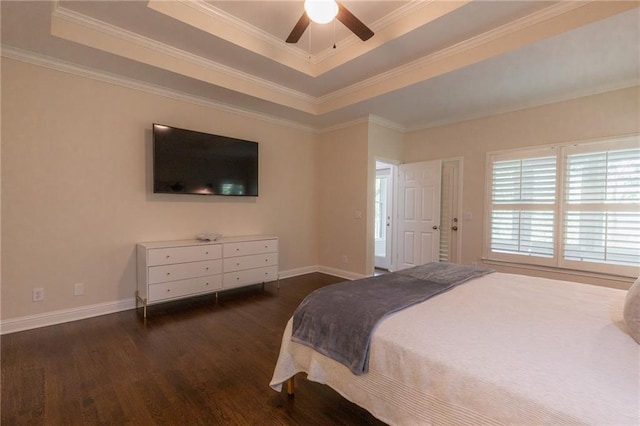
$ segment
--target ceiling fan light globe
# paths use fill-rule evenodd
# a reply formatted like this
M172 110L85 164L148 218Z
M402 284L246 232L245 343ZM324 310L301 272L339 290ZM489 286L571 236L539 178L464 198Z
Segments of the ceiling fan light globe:
M333 0L305 0L304 7L305 11L310 19L316 23L323 24L331 22L336 16L338 12L338 4Z

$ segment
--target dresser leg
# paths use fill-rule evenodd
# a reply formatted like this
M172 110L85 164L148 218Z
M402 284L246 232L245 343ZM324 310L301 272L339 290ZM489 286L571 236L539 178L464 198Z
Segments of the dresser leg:
M138 291L135 292L136 308L136 312L138 309L138 303L139 301L142 302L143 306L143 318L146 322L147 316L147 300L145 297L144 299L140 297Z

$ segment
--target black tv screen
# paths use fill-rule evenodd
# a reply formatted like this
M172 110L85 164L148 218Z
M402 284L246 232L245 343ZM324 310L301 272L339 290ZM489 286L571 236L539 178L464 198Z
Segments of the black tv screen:
M258 143L250 141L177 128L159 124L153 124L153 193L214 195L233 196L258 196Z

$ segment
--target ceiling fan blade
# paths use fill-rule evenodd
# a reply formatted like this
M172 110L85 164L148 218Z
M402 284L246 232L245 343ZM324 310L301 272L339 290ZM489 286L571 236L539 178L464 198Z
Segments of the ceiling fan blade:
M337 2L339 9L337 16L337 19L349 29L363 41L366 41L374 35L374 32L370 29L361 21L346 8L341 3Z
M310 20L306 13L303 12L303 14L294 27L286 40L287 43L297 43L309 25L310 24Z

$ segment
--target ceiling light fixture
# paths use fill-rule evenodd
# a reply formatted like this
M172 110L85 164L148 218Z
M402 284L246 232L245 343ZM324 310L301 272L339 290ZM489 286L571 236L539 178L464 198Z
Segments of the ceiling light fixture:
M309 18L313 21L320 24L325 24L331 22L336 16L338 12L338 6L335 0L305 0L304 8Z

